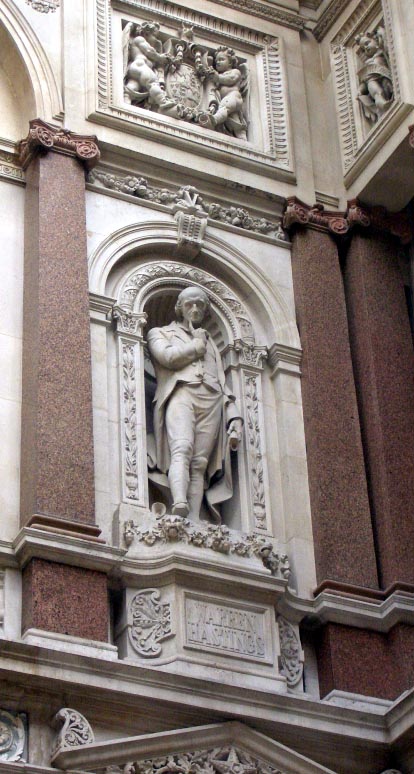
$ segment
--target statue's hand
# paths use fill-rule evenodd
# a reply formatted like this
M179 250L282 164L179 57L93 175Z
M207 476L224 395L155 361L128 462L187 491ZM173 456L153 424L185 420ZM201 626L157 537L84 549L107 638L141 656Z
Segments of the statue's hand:
M239 418L234 418L230 423L227 432L229 437L230 447L232 451L237 450L239 444L242 438L243 424L242 420Z
M200 327L195 329L190 319L189 324L189 329L191 333L193 338L202 343L203 347L201 347L202 352L199 354L204 354L206 350L207 346L207 341L208 335L207 331L203 328ZM200 349L200 343L198 347Z

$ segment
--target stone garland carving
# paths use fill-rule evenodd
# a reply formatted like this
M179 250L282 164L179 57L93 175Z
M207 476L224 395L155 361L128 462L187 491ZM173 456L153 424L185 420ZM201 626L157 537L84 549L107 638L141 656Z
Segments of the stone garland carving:
M209 218L253 232L270 235L283 240L287 240L280 223L272 222L260 217L254 217L244 208L228 205L223 205L216 202L207 203L201 196L197 189L192 186L184 186L174 191L168 189L154 187L149 184L146 178L131 175L119 176L96 169L88 175L88 182L93 185L99 184L108 189L128 194L137 198L171 207L177 213L177 204L185 212L201 218Z
M23 713L12 713L0 708L0 762L17 762L25 760L25 752L27 735L26 730L27 719Z
M128 499L134 500L138 500L138 478L137 455L136 402L135 350L135 344L122 342L122 349L123 396L124 416L123 429L125 476L126 495Z
M284 774L284 773L265 762L231 745L226 746L212 750L178 753L151 759L140 760L134 764L135 774L165 774L165 772L179 772L183 774Z
M86 745L91 744L95 741L94 734L89 723L82 714L71 708L62 708L54 717L52 725L58 731L52 753L52 758L62 751L81 745Z
M154 504L153 509L157 516L157 520L155 524L146 528L140 527L132 520L126 521L124 525L124 541L128 548L136 538L148 546L158 543L165 544L176 542L182 542L200 548L205 548L227 555L234 554L238 556L247 558L254 555L260 558L266 568L270 570L272 575L287 580L290 575L290 567L287 555L275 552L271 541L255 534L249 534L235 533L225 526L209 524L205 527L180 516L165 513L165 507Z
M244 344L254 344L254 332L252 323L246 309L228 287L211 275L200 269L176 262L161 262L146 264L138 268L136 272L128 278L128 283L122 292L120 302L123 308L127 310L133 309L138 292L155 279L179 279L189 283L195 283L201 286L208 292L215 294L216 300L231 326L235 339L239 338L241 333ZM240 328L238 332L228 309L235 317Z
M146 21L140 24L127 23L123 31L124 69L124 101L128 104L143 107L152 111L198 124L204 127L219 131L242 140L247 140L248 70L245 62L240 62L233 49L225 46L212 50L193 42L193 26L182 26L175 36L162 33L158 23Z
M357 45L356 53L362 65L357 72L359 87L358 99L361 105L363 116L372 124L376 123L389 108L394 100L394 94L390 62L384 25L380 23L373 32L367 31L356 36L355 41Z
M72 155L82 161L87 170L92 169L99 160L100 154L96 136L88 136L78 135L66 129L61 129L47 123L40 119L35 119L29 122L29 132L26 138L19 143L19 161L24 170L29 165L36 154L40 152L47 152L52 149Z
M281 653L280 655L281 673L286 677L288 686L293 687L298 684L302 677L303 673L302 650L299 638L293 626L285 619L279 615L277 620L279 631Z
M246 414L245 418L251 489L251 493L254 519L256 528L261 529L266 529L266 509L264 479L264 473L260 427L259 418L259 405L258 394L257 375L245 375L244 380L244 389L246 409Z
M140 655L147 658L158 657L161 653L162 648L160 643L173 635L171 629L171 607L169 603L161 603L161 594L159 590L152 588L138 592L133 598L130 604L130 614L132 622L128 630L129 637L134 650Z
M26 3L31 6L34 10L42 13L55 12L60 5L60 0L26 0Z

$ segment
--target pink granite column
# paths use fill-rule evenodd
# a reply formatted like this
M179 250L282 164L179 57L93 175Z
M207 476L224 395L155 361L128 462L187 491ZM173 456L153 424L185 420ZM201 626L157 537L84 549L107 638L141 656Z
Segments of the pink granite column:
M403 282L398 259L399 241L391 236L374 230L365 234L354 233L346 262L345 283L353 358L373 514L375 524L381 584L383 588L399 583L414 584L414 376L414 355Z
M302 391L310 494L318 586L337 588L342 584L378 588L376 562L355 388L348 333L348 325L343 285L337 249L333 234L345 233L348 228L347 222L337 214L324 213L320 207L310 208L295 199L289 199L284 224L291 230L293 282L298 326L303 350Z
M29 136L20 144L21 162L26 171L25 244L21 474L21 524L96 541L100 531L95 525L90 332L86 238L85 197L85 168L91 168L100 156L95 137L84 137L53 127L38 119L30 122ZM23 629L45 629L100 640L106 638L107 624L106 574L42 560L34 557L23 570ZM100 612L98 617L88 613L88 589L94 588L94 608ZM62 618L62 610L67 610L73 624Z
M39 521L61 527L63 519L71 530L78 530L79 525L94 525L94 484L90 337L86 240L84 164L91 166L100 155L94 138L82 138L53 128L39 121L32 121L28 138L21 143L21 158L26 170L23 367L21 493L21 524ZM87 528L86 533L97 533Z

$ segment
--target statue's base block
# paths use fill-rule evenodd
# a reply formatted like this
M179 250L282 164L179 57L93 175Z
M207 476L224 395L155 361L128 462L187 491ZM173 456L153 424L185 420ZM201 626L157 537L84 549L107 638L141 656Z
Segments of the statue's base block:
M125 616L115 632L120 657L155 665L161 670L176 674L240 686L251 689L282 692L286 690L286 679L279 674L278 665L279 643L274 611L272 605L238 601L232 596L195 591L184 583L174 582L158 588L126 589Z

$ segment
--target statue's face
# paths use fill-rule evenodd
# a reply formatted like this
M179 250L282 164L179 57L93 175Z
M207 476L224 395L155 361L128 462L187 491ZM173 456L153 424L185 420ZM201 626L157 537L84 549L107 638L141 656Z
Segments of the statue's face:
M194 327L200 325L204 318L208 305L208 299L201 291L196 288L189 288L181 297L181 310L184 322L191 322Z
M215 63L215 67L217 72L221 73L231 69L231 62L229 57L225 51L220 51L216 56Z

